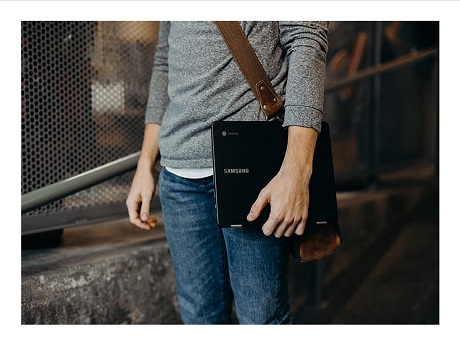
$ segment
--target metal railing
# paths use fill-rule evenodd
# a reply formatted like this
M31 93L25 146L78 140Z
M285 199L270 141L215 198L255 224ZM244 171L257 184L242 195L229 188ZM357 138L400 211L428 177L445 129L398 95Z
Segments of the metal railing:
M137 152L130 155L73 177L44 187L22 195L21 202L21 213L23 214L42 206L96 185L124 173L135 169L140 152ZM428 59L439 55L439 49L429 49L408 54L385 63L365 69L354 75L326 84L325 88L326 92L334 91L344 86L369 78Z
M332 82L326 82L325 89L326 92L331 92L343 87L383 73L392 71L397 69L402 68L432 57L437 57L439 53L439 49L428 49L426 50L413 52L403 56L394 59L388 62L384 63L364 69L354 75Z
M22 195L21 204L21 210L22 214L26 213L39 207L55 201L96 185L124 173L135 169L140 152L138 152L117 160L73 177L44 187Z

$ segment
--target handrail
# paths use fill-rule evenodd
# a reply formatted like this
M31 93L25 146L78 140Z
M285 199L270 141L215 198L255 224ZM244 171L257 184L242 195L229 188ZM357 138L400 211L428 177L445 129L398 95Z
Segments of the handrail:
M112 162L62 181L55 183L22 195L21 204L21 213L23 214L39 207L50 203L80 191L86 189L124 173L135 169L140 153L138 152ZM365 69L354 75L332 82L326 83L325 90L327 92L333 91L346 85L386 72L412 64L425 59L439 54L439 49L429 49L408 54L383 64Z
M346 85L360 81L364 79L372 77L378 74L380 74L415 63L428 58L433 57L439 54L439 49L429 49L421 51L416 51L394 59L388 62L375 66L364 69L357 73L351 76L345 77L336 81L326 82L325 89L326 92L330 92L340 88Z
M21 202L21 213L23 214L32 210L80 191L86 189L124 173L135 169L140 153L138 152L122 158L62 181L52 184L22 195Z

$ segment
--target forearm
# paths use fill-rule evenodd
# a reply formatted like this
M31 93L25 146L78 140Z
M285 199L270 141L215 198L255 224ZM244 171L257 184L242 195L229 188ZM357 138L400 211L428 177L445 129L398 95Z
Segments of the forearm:
M288 129L288 143L282 168L294 171L296 171L309 181L312 171L313 156L314 154L318 133L315 129L311 128L295 126L290 126Z
M159 151L158 140L160 128L160 125L156 124L146 124L144 130L144 136L140 156L138 162L138 168L145 169L153 170L155 163L159 156Z

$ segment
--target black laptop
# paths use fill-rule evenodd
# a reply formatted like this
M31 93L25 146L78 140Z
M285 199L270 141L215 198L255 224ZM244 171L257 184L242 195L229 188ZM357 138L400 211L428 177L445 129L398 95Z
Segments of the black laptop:
M262 226L269 217L269 204L255 222L247 222L246 217L260 192L278 172L283 160L287 144L287 131L278 120L257 122L223 121L215 122L212 126L213 157L217 223L222 227L243 227ZM308 222L313 222L321 224L337 222L338 218L335 182L329 128L327 123L323 121L321 133L318 137L313 162L313 171L310 183L310 201Z

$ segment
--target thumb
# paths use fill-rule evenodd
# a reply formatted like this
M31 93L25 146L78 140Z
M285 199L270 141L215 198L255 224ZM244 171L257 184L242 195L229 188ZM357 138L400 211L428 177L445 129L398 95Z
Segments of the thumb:
M265 207L265 206L269 204L269 200L264 191L261 191L258 197L252 206L248 215L247 216L247 220L249 221L253 221L257 219L260 215L260 214Z
M147 194L142 196L142 202L141 206L140 215L141 220L145 222L146 221L149 219L149 213L151 198L151 196Z

